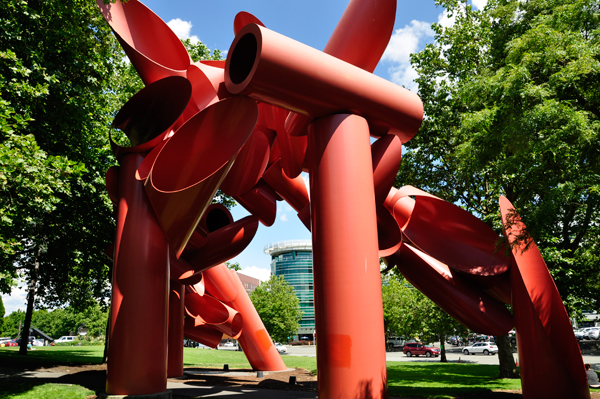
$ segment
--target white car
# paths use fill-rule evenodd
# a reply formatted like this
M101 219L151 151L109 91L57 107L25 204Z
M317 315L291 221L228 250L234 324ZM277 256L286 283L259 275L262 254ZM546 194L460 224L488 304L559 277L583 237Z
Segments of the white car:
M498 347L494 344L490 342L479 342L467 347L463 348L462 352L466 355L472 354L481 353L485 355L498 353Z
M74 342L75 341L77 337L73 336L63 336L53 342L58 343Z
M276 342L275 344L274 342L275 347L279 353L287 353L287 347L285 345Z
M600 327L592 327L588 329L586 333L586 339L594 340L598 340L600 337Z
M588 335L588 334L592 329L592 327L581 328L579 335L577 334L576 335L577 338L580 339L588 340L590 339ZM579 338L579 336L580 334L581 338Z
M578 329L574 331L574 334L577 340L581 340L584 339L585 335L585 329Z

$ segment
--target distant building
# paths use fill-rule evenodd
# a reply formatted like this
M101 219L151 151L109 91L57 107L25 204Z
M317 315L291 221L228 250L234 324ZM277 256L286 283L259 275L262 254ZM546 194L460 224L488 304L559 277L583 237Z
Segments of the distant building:
M283 276L286 282L294 287L297 296L299 300L301 310L303 314L300 324L300 328L297 333L299 339L312 339L315 328L314 297L313 280L312 245L311 240L292 240L270 244L264 247L265 253L271 256L271 274L278 276Z
M260 284L260 280L237 272L237 274L243 286L248 294L249 294Z

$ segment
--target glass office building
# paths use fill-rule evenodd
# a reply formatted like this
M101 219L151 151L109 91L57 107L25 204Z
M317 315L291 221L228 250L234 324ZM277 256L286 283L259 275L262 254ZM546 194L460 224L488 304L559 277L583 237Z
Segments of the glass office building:
M271 274L278 276L284 276L284 279L294 288L300 304L300 308L303 313L297 339L308 339L312 340L315 327L313 277L312 248L312 242L309 240L291 240L270 244L264 247L264 252L271 256Z

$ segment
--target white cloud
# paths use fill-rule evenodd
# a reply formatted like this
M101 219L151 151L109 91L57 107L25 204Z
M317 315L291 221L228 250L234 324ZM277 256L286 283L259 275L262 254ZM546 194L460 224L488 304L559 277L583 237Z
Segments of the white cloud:
M487 3L487 0L472 0L472 4L479 10L483 10L483 9Z
M302 172L301 175L303 179L305 185L310 198L310 185L309 174L304 172Z
M449 27L453 25L454 25L456 18L455 16L449 17L448 12L444 9L443 13L438 16L438 24L445 28Z
M271 275L271 273L269 269L260 268L256 266L249 266L251 267L246 267L241 269L240 273L245 275L259 279L261 281L268 281Z
M286 222L288 221L288 218L286 213L282 213L284 214L281 214L280 219L281 221Z
M5 316L7 316L13 312L19 309L25 312L26 308L26 287L14 287L12 290L11 295L2 295L2 299L5 309Z
M169 21L167 24L180 39L190 39L193 44L199 41L199 39L196 35L190 36L192 26L192 23L188 21L184 21L179 18L177 18Z
M394 32L384 53L382 59L393 64L388 70L394 83L405 86L410 90L416 91L417 86L413 79L418 76L410 64L410 54L416 52L422 48L426 41L430 40L434 37L434 33L428 22L413 20L410 24Z

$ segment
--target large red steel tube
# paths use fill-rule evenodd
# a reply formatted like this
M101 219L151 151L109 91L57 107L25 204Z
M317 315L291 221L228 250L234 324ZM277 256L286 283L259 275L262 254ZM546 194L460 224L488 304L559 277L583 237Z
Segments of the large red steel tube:
M524 398L542 398L557 399L562 398L589 399L590 395L582 356L567 313L555 284L534 240L519 241L519 237L526 236L526 228L510 201L502 196L500 200L500 206L505 235L510 243L515 264L511 268L511 278L513 305L518 347L523 393Z
M335 115L317 120L309 127L310 182L316 329L319 335L319 343L317 347L317 364L319 383L319 398L387 398L387 381L381 288L372 166L368 125L364 118L354 115Z
M250 215L215 231L209 234L207 238L206 245L198 249L190 251L184 249L183 256L194 268L197 273L229 260L241 253L248 245L254 237L258 228L259 221L258 217Z
M184 337L193 340L209 347L216 348L220 342L223 336L223 332L217 330L214 326L207 324L199 317L197 318L187 317L184 321Z
M242 330L243 322L243 316L238 312L229 306L216 299L209 295L199 295L195 293L189 293L185 295L186 309L187 314L196 319L198 318L224 334L237 339Z
M351 0L323 50L324 52L370 72L374 71L387 46L393 31L396 12L397 0Z
M243 318L243 326L242 333L238 339L253 369L265 371L276 371L285 370L286 368L265 327L240 280L235 271L230 271L237 294L236 299L229 305L241 313Z
M403 142L410 140L420 127L423 115L423 105L417 95L369 72L260 26L255 24L245 26L237 35L230 48L225 70L225 85L232 94L244 94L259 100L316 118L334 113L347 112L363 116L374 125L393 129Z
M300 175L292 179L286 175L281 165L280 159L267 169L263 175L263 180L281 196L293 208L298 212L299 212L307 206L309 205L309 197L304 180Z
M268 371L284 370L286 367L273 344L271 339L255 309L236 272L228 269L225 264L220 264L204 272L206 288L207 293L239 312L243 319L242 331L238 339L252 367L257 370Z
M323 52L370 72L374 71L387 46L393 30L396 12L397 0L351 0L326 45ZM293 136L297 136L311 120L303 115L291 113L286 122L286 131Z
M207 293L219 300L226 303L230 303L234 301L238 294L233 277L226 265L224 263L202 272L205 278L205 288Z
M135 179L136 170L143 158L143 153L130 153L118 159L121 165L119 176L119 201L115 245L109 342L106 390L109 395L136 395L158 393L166 390L167 367L167 327L169 275L169 249L162 232L146 196L142 183ZM134 331L143 331L143 334L135 334Z
M275 222L277 210L277 206L276 202L280 198L274 190L268 185L264 181L260 180L252 189L243 194L238 196L234 196L235 200L253 215L257 216L261 222L266 226L271 226Z
M178 377L183 376L183 347L184 331L183 327L184 319L184 286L178 282L170 281L169 304L169 314L168 337L168 354L167 377Z
M402 144L398 137L394 135L387 135L375 141L371 146L373 162L373 175L375 191L376 205L379 206L383 204L391 189L394 183L401 163L402 153Z

